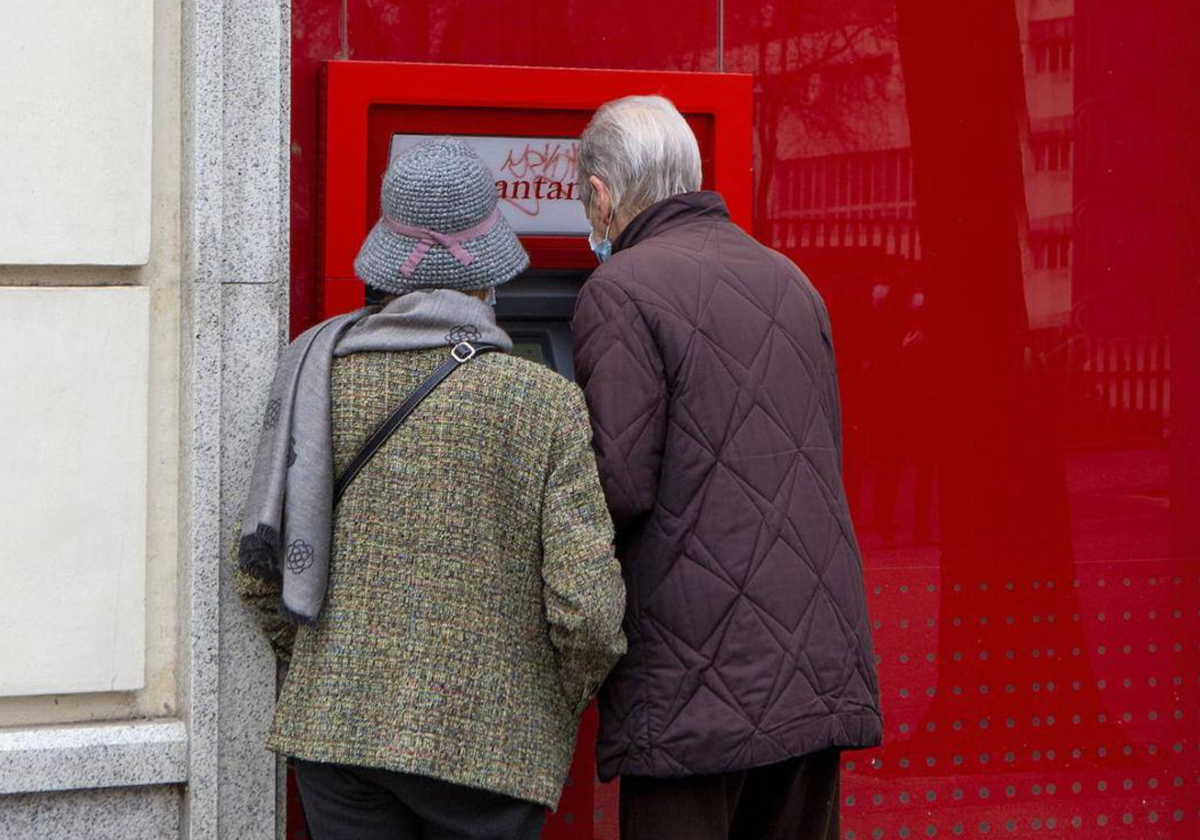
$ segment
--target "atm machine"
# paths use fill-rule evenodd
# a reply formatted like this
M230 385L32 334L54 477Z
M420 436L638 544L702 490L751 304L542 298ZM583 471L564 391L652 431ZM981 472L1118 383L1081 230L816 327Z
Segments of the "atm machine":
M409 144L431 135L455 135L468 142L494 171L501 210L531 255L530 270L497 290L497 316L514 340L514 352L574 378L571 324L576 297L597 262L587 243L588 228L574 178L579 135L598 106L626 95L661 94L671 99L691 125L701 148L704 187L722 191L734 220L749 231L752 202L752 83L749 75L335 61L323 67L323 132L319 269L323 316L328 317L359 307L367 300L365 286L353 276L353 261L368 230L378 220L381 180L391 159ZM596 783L593 745L598 724L594 707L583 717L574 761L558 811L547 821L544 840L602 840L617 837L615 790ZM300 808L289 808L289 837L302 838Z
M547 271L531 269L497 290L496 312L498 321L513 340L513 354L547 366L570 379L574 380L573 346L571 324L577 295L590 271L585 270L563 270ZM380 303L385 296L374 289L366 289L365 300L368 304Z
M562 271L540 274L535 269L498 289L496 312L499 321L513 340L515 354L546 365L574 380L573 347L571 325L576 296L587 276L587 271Z

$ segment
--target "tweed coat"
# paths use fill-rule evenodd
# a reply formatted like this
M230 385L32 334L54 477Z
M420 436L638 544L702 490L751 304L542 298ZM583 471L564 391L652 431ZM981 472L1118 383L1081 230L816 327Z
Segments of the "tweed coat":
M613 533L590 444L591 432L582 394L572 383L536 364L509 355L491 354L472 360L438 388L375 455L347 491L336 511L328 597L317 624L294 629L277 615L279 588L239 572L237 590L255 608L276 650L289 664L268 742L270 750L302 759L374 767L432 777L555 807L571 760L579 715L626 645L621 629L625 591L612 547ZM333 445L336 471L340 473L372 430L446 357L446 350L359 353L336 360L332 373Z

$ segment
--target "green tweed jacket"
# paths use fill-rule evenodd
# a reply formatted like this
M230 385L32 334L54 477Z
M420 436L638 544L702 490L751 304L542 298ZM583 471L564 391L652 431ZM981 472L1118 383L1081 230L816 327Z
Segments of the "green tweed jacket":
M237 591L258 613L279 656L290 661L267 746L275 752L308 760L367 766L423 775L556 807L571 760L579 715L623 651L624 586L612 548L612 528L592 453L590 426L581 392L567 380L529 361L496 353L473 360L442 384L376 454L347 491L336 512L327 600L316 625L294 629L277 614L279 588L238 572ZM341 472L373 429L446 357L446 350L358 354L337 360L333 369L333 445L336 472Z

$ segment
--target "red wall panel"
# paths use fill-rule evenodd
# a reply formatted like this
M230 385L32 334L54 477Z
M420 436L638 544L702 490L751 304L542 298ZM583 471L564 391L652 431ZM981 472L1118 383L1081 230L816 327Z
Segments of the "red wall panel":
M1198 467L1198 171L1194 150L1200 131L1190 79L1200 78L1191 40L1200 32L1200 13L1193 4L1120 2L767 2L727 0L725 69L757 73L759 158L756 232L807 269L832 306L845 410L848 480L864 554L888 731L882 749L846 757L843 832L848 839L991 835L1029 837L1048 831L1079 837L1200 837L1200 707Z
M348 0L347 9L350 57L361 60L392 60L656 70L716 70L717 0L669 0L648 4L640 0L616 0L604 3L565 2L551 3L538 0Z
M1200 836L1200 241L1200 115L1195 106L1200 6L1183 1L1093 0L717 0L644 3L297 0L293 13L293 326L298 330L315 319L317 62L333 57L749 72L755 74L756 236L791 256L817 282L833 313L844 407L847 481L864 553L887 725L885 747L844 758L843 833L847 840L931 837L1191 838ZM596 789L595 813L560 813L550 836L615 838L612 790Z

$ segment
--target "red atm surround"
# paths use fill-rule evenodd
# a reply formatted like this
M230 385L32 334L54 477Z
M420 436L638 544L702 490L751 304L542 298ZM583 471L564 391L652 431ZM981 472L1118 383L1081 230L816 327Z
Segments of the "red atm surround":
M635 94L661 94L671 99L686 117L698 136L704 168L704 187L723 192L733 219L748 231L752 228L752 83L750 75L343 61L324 64L323 224L320 257L324 318L362 305L364 289L353 273L353 261L368 230L378 217L379 192L392 134L404 132L559 138L579 136L595 109L608 100ZM522 236L534 269L583 269L595 264L583 237Z
M674 102L697 134L703 165L703 187L723 193L734 222L752 231L752 184L753 91L751 75L342 61L324 63L320 245L318 259L321 274L322 316L327 318L363 305L365 286L354 276L353 263L364 237L379 216L379 192L393 133L549 138L578 137L599 105L627 95L662 94ZM547 822L543 840L593 840L616 836L615 803L609 788L602 803L597 801L593 747L598 720L594 706L584 715L574 760L558 811ZM596 265L584 236L522 236L533 269L578 273ZM289 811L289 838L304 838L302 812L292 790Z

